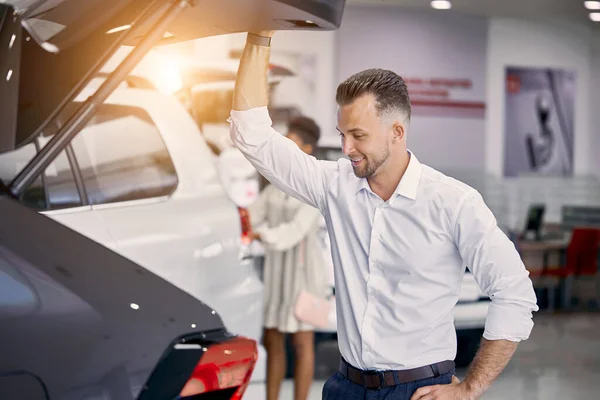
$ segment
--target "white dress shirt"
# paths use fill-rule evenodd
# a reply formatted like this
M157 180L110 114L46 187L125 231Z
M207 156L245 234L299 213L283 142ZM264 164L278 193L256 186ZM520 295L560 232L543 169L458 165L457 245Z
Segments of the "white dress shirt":
M325 218L329 232L335 274L339 348L342 356L351 364L360 369L396 370L413 368L456 358L456 338L452 310L458 300L465 267L469 267L483 292L492 299L485 327L484 338L491 340L504 339L517 342L528 338L533 327L532 312L538 310L532 283L514 245L498 227L495 218L476 190L419 162L412 152L408 167L392 197L385 202L370 189L367 179L355 177L350 160L322 161L305 154L292 142L274 130L266 106L244 111L231 111L231 139L263 176L283 191L319 209Z

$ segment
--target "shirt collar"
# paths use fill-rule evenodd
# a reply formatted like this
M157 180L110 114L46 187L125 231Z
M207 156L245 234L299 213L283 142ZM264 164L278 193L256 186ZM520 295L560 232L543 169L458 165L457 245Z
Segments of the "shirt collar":
M414 154L409 149L410 158L408 166L397 187L394 192L396 194L416 201L417 192L422 170L422 165ZM366 178L359 178L357 183L356 192L357 193L364 189L371 191L371 189Z
M422 169L422 164L418 160L416 156L409 150L410 158L409 163L407 168L398 185L394 193L408 198L414 200L416 200L419 182L421 177Z

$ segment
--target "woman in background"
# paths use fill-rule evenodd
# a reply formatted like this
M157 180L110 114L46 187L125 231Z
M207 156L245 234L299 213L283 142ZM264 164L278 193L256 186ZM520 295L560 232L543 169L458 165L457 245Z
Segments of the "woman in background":
M253 227L253 238L261 241L265 248L264 282L265 288L264 321L264 333L263 340L267 353L267 400L277 400L286 370L285 334L292 334L292 341L295 352L294 400L306 400L314 375L314 327L298 320L294 314L294 307L298 294L303 290L324 297L327 293L327 275L317 234L319 227L320 211L287 195L272 185L268 185L249 208L250 217ZM305 153L312 154L320 137L320 129L312 119L305 117L297 117L289 123L287 137L297 144Z

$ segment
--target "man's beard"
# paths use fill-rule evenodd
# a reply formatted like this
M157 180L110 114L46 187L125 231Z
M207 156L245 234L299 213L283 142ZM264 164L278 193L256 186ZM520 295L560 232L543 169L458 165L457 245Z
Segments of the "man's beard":
M361 168L362 167L352 167L356 177L361 178L368 178L374 175L381 165L387 160L390 155L390 149L388 144L380 156L374 157L369 157L365 156L365 166Z

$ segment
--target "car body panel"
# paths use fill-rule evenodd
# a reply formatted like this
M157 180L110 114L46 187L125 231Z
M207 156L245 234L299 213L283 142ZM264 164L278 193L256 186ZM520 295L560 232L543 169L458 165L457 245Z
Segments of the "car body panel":
M104 395L104 399L133 399L170 343L186 333L223 328L222 320L212 309L168 282L99 244L24 206L6 198L0 198L0 284L2 294L0 298L0 371L3 376L11 372L29 371L29 378L36 375L47 388L52 399L92 399ZM11 390L3 381L0 390Z
M0 85L12 88L19 84L19 99L13 96L0 102L0 116L7 110L14 114L15 104L18 100L17 115L11 115L11 123L17 125L11 136L0 141L0 152L23 145L33 139L57 113L63 101L74 92L81 90L91 71L108 61L121 44L135 46L145 37L157 20L153 17L140 21L136 21L148 11L164 11L174 4L169 1L137 0L49 0L29 1L11 0L0 5L0 11L5 10L12 4L17 8L14 17L24 28L16 31L16 46L8 51L2 48L2 59L14 54L19 58L13 79L8 83L0 81ZM180 5L189 4L169 25L159 44L166 44L209 36L254 30L287 30L292 29L326 30L338 28L346 0L213 0L209 1L179 1ZM64 115L65 120L72 115Z
M218 176L212 155L196 125L179 102L172 97L151 90L119 88L107 99L106 104L140 107L148 113L159 130L177 172L178 186L169 196L81 207L74 209L43 212L48 216L87 236L93 237L101 243L163 278L219 311L228 330L259 341L262 335L263 287L251 260L240 262L241 229L238 208L229 198ZM263 357L255 370L254 379L261 380ZM104 230L108 233L102 239L97 233ZM136 143L125 143L120 146L136 146Z
M345 0L220 0L218 1L191 1L186 11L178 16L170 25L168 29L169 34L163 38L163 43L171 43L230 33L258 30L333 30L340 26ZM108 34L118 33L128 29L118 24L126 21L118 12L134 5L138 15L142 13L144 8L152 5L153 0L89 0L85 2L78 0L6 0L5 3L14 7L18 14L22 16L23 24L40 44L51 44L45 48L60 51L83 39L86 34L108 23L115 31ZM149 26L142 25L140 35L131 38L124 44L133 46L139 41L139 37L148 30Z
M480 329L484 328L489 308L490 302L489 300L482 300L480 301L463 303L456 306L453 311L455 328L459 331L461 330Z

